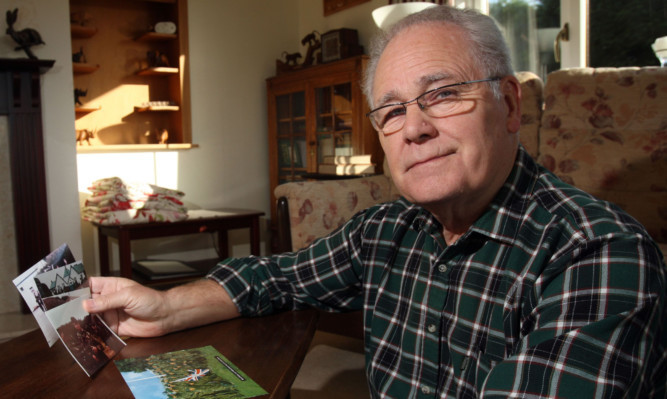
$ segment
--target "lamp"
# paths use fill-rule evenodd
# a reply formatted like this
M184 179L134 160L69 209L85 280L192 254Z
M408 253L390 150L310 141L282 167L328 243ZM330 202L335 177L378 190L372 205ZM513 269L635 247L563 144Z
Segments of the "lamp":
M664 37L657 38L653 44L652 43L652 48L655 54L660 62L662 67L667 66L667 36L662 36Z
M437 5L437 4L429 2L420 2L410 2L391 4L380 7L372 11L372 16L377 26L381 29L385 30L403 18L409 15Z

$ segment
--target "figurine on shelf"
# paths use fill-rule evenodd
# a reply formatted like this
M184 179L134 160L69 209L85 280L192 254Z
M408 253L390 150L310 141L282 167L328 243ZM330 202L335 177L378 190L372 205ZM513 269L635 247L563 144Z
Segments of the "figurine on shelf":
M300 67L298 63L298 59L302 57L300 53L296 52L297 53L289 53L285 50L282 54L282 58L284 58L284 62L282 59L276 59L276 69L277 73L280 73L296 69Z
M77 63L85 63L88 61L87 60L82 47L80 47L80 50L72 55L72 62Z
M89 139L94 138L94 132L88 129L82 129L80 130L76 130L76 140L79 145L83 145L84 140L90 147L91 144Z
M316 64L315 52L321 48L321 41L318 36L322 37L318 31L314 31L304 37L301 42L302 45L308 45L307 52L306 56L302 65L305 66L310 66Z
M168 143L169 133L167 129L162 129L162 130L159 137L159 144L166 144Z
M7 24L8 26L6 32L19 46L15 48L16 51L23 50L30 59L37 59L30 47L41 44L45 44L37 30L30 28L26 28L19 31L15 31L14 24L17 20L18 12L18 7L12 11L7 10L6 15Z
M158 67L168 67L170 64L168 59L166 55L159 51L147 51L147 63L149 68Z
M72 12L70 15L70 23L74 25L84 26L88 25L92 18L90 14L83 12Z
M298 64L298 59L302 57L300 53L296 52L297 53L287 53L286 51L282 54L285 59L285 63L288 65L297 66Z
M85 97L87 94L87 90L79 89L80 88L75 88L74 91L74 95L75 105L83 106L81 105L83 105L81 101L80 102L80 97Z

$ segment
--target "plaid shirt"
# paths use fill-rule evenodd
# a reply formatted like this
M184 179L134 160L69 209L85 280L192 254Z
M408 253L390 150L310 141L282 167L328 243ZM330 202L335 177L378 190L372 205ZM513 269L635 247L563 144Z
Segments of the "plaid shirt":
M258 315L310 306L339 311L364 308L366 369L371 396L399 398L436 397L475 398L516 397L585 398L634 397L665 397L667 358L665 265L659 251L640 224L617 208L565 184L535 163L521 147L515 167L489 208L458 241L448 247L442 236L442 226L426 210L403 200L377 205L358 214L336 231L299 252L263 258L230 259L217 266L208 276L226 287L243 315Z

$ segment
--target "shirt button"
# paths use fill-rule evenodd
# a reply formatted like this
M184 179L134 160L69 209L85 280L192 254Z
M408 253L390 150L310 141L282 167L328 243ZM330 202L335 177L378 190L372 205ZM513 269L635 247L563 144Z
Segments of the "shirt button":
M438 267L438 270L443 273L446 272L447 268L448 267L444 264L440 264Z
M436 325L432 324L429 324L427 328L429 332L434 333L437 329Z
M422 386L421 389L422 393L426 395L430 394L431 392L431 391L430 387L426 386Z

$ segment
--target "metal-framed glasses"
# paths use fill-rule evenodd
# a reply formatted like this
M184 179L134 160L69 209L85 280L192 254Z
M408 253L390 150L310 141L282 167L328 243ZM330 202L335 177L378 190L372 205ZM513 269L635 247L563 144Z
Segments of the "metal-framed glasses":
M431 117L440 118L456 115L470 111L475 106L475 100L467 96L472 90L472 85L477 83L499 81L502 77L493 77L484 79L461 82L442 86L425 92L414 99L406 102L387 104L372 110L366 114L375 129L385 135L390 135L402 129L405 123L407 106L413 103L418 105L419 109Z

